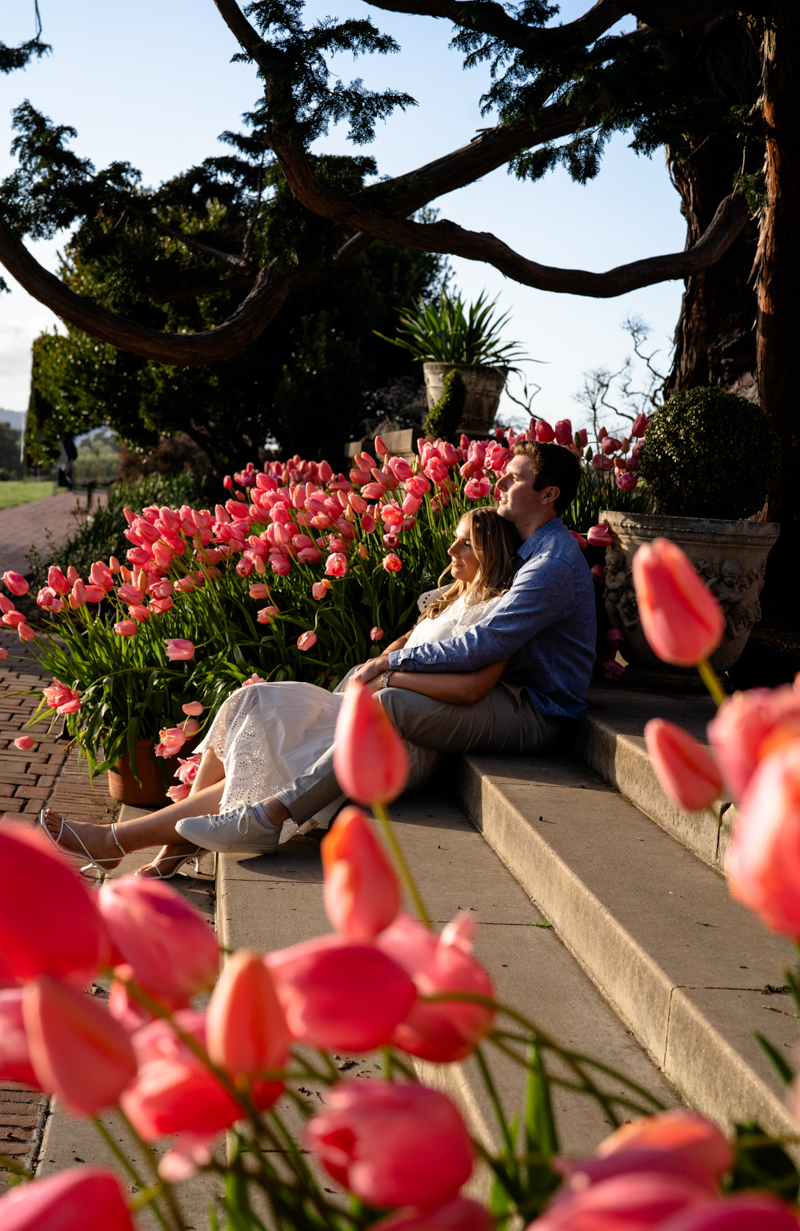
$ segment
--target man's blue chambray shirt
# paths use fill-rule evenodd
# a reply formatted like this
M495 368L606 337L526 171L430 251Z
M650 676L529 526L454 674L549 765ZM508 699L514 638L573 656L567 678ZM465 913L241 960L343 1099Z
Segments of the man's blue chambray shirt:
M514 656L502 679L524 685L538 711L552 719L574 719L583 710L595 657L596 623L593 579L579 546L559 516L539 527L516 551L517 569L510 589L485 620L455 638L389 653L389 667L406 671L454 672L475 670Z

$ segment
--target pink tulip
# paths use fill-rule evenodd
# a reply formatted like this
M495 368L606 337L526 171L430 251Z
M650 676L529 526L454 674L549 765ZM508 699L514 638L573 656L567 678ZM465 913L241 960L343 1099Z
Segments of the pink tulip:
M118 1178L108 1170L83 1165L71 1168L45 1179L40 1179L14 1187L0 1199L0 1223L5 1231L136 1231Z
M251 598L262 601L270 597L270 589L265 583L254 583L249 588L249 594Z
M0 662L6 661L8 658L8 651L4 647L0 647Z
M0 594L0 612L3 616L15 612L16 610L14 603L2 594Z
M542 443L548 443L554 441L556 433L551 425L542 419L535 420L534 432L536 441Z
M31 736L24 735L17 738L13 741L14 747L21 751L27 751L34 747L35 742Z
M410 464L405 459L398 457L394 457L389 460L389 468L398 481L405 483L413 477L413 470Z
M166 793L172 802L176 803L188 798L191 790L189 784L179 783L168 788Z
M531 1226L530 1231L614 1231L618 1228L628 1231L648 1231L652 1228L661 1231L670 1224L666 1221L676 1214L708 1208L710 1204L708 1189L683 1177L644 1172L619 1175L556 1198L542 1216Z
M495 1223L488 1209L471 1199L457 1195L431 1206L402 1209L372 1225L371 1231L494 1231Z
M225 475L223 479L223 487L228 491L232 490L233 486L233 479L231 475Z
M629 491L634 489L638 483L638 478L636 474L626 470L617 471L616 481L618 488L622 491Z
M39 1089L39 1084L30 1062L30 1056L23 1018L22 1007L23 990L19 988L0 989L0 1081L9 1081L20 1082Z
M472 478L465 484L464 493L467 499L472 500L484 499L490 495L492 488L492 484L490 480L485 478Z
M155 747L154 752L156 756L166 758L176 755L183 747L187 737L181 727L176 726L168 729L163 729L159 732L160 741Z
M555 436L556 442L560 445L570 445L573 441L573 432L571 422L568 418L556 422L555 427Z
M291 1035L296 1040L332 1050L360 1053L389 1043L394 1027L407 1016L416 995L413 982L397 964L373 945L360 943L338 936L327 935L267 954L264 959L272 975Z
M390 553L383 558L382 563L383 568L388 572L395 573L402 569L402 562L398 556L394 553Z
M46 837L26 824L6 822L0 828L0 869L3 886L0 896L0 950L4 964L15 978L28 981L41 973L63 976L79 971L90 977L100 961L103 930L96 906L80 879L61 858Z
M192 701L182 705L182 712L190 717L199 717L204 711L204 706L198 701Z
M35 630L29 625L25 623L20 623L17 628L18 635L21 641L25 642L29 642L35 638Z
M402 790L408 774L408 762L404 744L376 697L359 681L348 686L336 725L334 751L334 769L339 784L350 798L361 804L384 804L395 798Z
M378 937L379 947L393 957L413 979L420 997L460 991L489 998L494 996L492 983L486 971L473 955L471 941L475 929L473 921L466 915L457 916L438 936L406 914L401 914L389 928ZM492 1027L495 1013L489 1008L464 1001L427 1003L417 1000L406 1018L395 1030L392 1041L398 1047L421 1058L447 1064L465 1058Z
M120 1095L136 1074L136 1059L128 1035L103 1004L71 984L47 975L42 975L24 988L22 1007L32 1066L42 1089L59 1095L74 1113L88 1115L116 1104Z
M336 930L355 940L371 941L392 922L400 909L401 897L400 886L391 864L374 834L368 817L357 808L351 807L344 810L322 842L321 851L325 878L324 899L327 914Z
M361 527L363 532L367 534L371 533L376 529L377 523L374 517L369 513L364 513L361 518Z
M709 807L722 791L722 776L715 760L705 747L681 728L658 717L649 721L644 728L646 747L658 780L666 795L680 808L695 812Z
M331 1088L326 1095L326 1109L312 1118L305 1128L304 1143L316 1154L331 1177L363 1201L372 1206L428 1205L455 1194L471 1175L473 1160L470 1138L456 1106L444 1094L420 1085L373 1081L345 1081Z
M800 741L794 741L768 756L752 776L741 802L726 860L729 889L732 895L751 909L772 929L800 940L800 897L797 893L800 873Z
M741 797L761 760L800 735L800 692L791 685L785 685L774 689L756 688L737 693L727 698L708 727L708 737L717 754L729 786L737 798Z
M608 435L603 438L601 447L604 454L608 456L622 448L622 442L618 439Z
M123 961L132 968L134 977L146 990L172 1007L185 1007L197 993L213 987L218 968L218 946L215 933L195 908L163 881L124 876L105 883L98 893L98 905L111 939Z
M649 643L659 658L674 665L686 667L693 666L710 655L721 641L725 630L725 618L717 600L701 579L685 553L668 539L660 538L641 546L634 556L632 570L641 625Z
M242 687L256 685L262 683L266 683L266 680L254 673L242 682Z
M613 537L606 523L590 527L586 536L589 545L607 547L613 545Z
M16 596L21 596L28 592L29 585L25 578L18 573L8 569L3 575L2 579L10 592Z
M347 558L342 552L334 552L327 557L325 571L326 575L339 578L343 577L347 571Z
M180 638L166 639L167 656L170 661L188 661L195 655L195 645L189 640Z
M605 586L605 570L603 566L598 564L591 567L590 571L594 581L599 586Z
M326 596L330 587L331 583L326 580L322 580L313 584L311 589L312 597L317 601L323 600Z
M136 622L130 619L126 619L113 624L115 634L126 637L132 636L136 634L138 627Z
M649 419L645 414L641 413L635 417L631 431L631 436L635 438L640 438L644 436L649 425Z
M24 614L13 609L2 616L2 622L6 627L17 628L26 622Z
M319 463L318 475L321 482L326 483L332 479L333 475L333 471L328 462L324 459Z
M140 624L150 619L150 613L146 606L132 605L129 609L130 615Z
M594 1157L581 1160L559 1160L557 1169L570 1177L570 1186L576 1191L618 1175L642 1172L672 1175L696 1183L715 1195L723 1176L731 1168L733 1156L730 1144L720 1129L709 1120L690 1110L679 1108L648 1118L636 1119L625 1124L601 1142Z
M658 1225L658 1231L797 1231L800 1226L795 1208L788 1205L765 1193L746 1192L714 1203L699 1209L689 1209L674 1215Z
M69 592L70 584L65 577L61 569L56 566L51 566L48 571L48 586L54 590L59 596L63 597Z
M370 630L370 639L374 642L382 640L384 636L384 631L380 628L376 626Z
M588 542L586 538L574 531L570 530L570 533L577 543L582 552L587 550Z
M188 717L181 725L183 731L187 739L188 739L197 734L200 728L199 722L194 717Z
M304 652L312 648L317 643L317 634L312 630L308 630L301 634L297 641L298 649Z
M140 1135L148 1141L176 1133L215 1134L230 1126L243 1115L242 1107L226 1090L203 1063L163 1020L156 1020L138 1030L132 1040L138 1063L136 1079L121 1096L120 1105ZM193 1010L182 1010L175 1014L176 1025L205 1046L205 1015Z
M577 448L586 448L588 441L588 433L586 429L578 429L575 434L574 438L574 442Z
M257 1078L262 1070L282 1068L288 1056L289 1038L283 1013L271 976L259 953L247 950L240 950L228 958L212 995L206 1018L206 1033L208 1052L212 1061L235 1076Z

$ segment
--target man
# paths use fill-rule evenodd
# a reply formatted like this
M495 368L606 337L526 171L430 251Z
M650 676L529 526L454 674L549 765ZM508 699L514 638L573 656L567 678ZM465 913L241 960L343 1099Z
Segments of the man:
M411 788L427 780L443 754L475 751L523 755L547 750L559 744L583 708L594 662L596 633L593 580L576 541L560 517L576 494L581 472L577 456L560 445L518 442L504 477L498 482L499 514L514 524L523 541L517 552L518 567L511 588L487 617L457 638L388 652L358 667L353 676L366 684L381 677L378 695L401 735L411 746ZM263 830L265 851L276 849L282 823L290 818L301 825L333 802L340 795L331 750L305 772L263 803L213 818L192 818L178 822L178 832L186 839L219 850L253 849L254 831ZM391 672L471 672L508 660L501 677L484 698L472 704L447 703L391 684Z

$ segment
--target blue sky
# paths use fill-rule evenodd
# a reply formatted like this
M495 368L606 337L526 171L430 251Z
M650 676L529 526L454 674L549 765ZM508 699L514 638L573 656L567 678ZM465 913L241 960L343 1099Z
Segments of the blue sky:
M240 115L256 102L257 82L249 66L230 62L237 48L211 0L138 0L136 5L109 4L107 0L39 0L46 39L53 53L28 69L0 79L0 176L12 169L10 109L25 98L56 121L79 130L73 147L100 167L114 159L126 159L142 171L145 183L157 183L220 149L218 133L240 125ZM585 187L574 184L560 168L535 185L519 183L502 169L436 202L442 215L473 229L493 232L526 256L545 263L600 270L649 255L683 249L685 228L662 154L640 159L619 136L609 145L599 178ZM530 365L529 374L543 388L533 404L536 413L552 420L570 415L577 424L587 416L571 397L582 385L582 372L601 366L618 367L631 347L619 325L630 312L643 317L652 327L651 342L666 370L683 284L671 282L606 301L551 294L516 285L491 267L454 258L455 285L472 299L485 289L511 312L510 336L519 339L542 365ZM463 71L459 54L448 49L450 33L447 23L383 12L356 0L309 0L309 16L371 16L378 27L394 35L402 47L399 55L362 59L338 57L332 67L346 80L360 75L373 88L392 86L412 94L420 105L381 124L375 142L363 150L376 156L381 174L396 175L466 143L478 128L492 122L480 115L479 98L488 78L485 68ZM17 287L0 298L0 408L21 409L27 404L32 338L56 322L48 310ZM33 0L17 0L4 15L3 41L9 44L31 36L34 28ZM354 152L343 128L336 128L318 144L333 153ZM39 260L54 271L62 239L32 245ZM591 4L564 0L559 19L570 20Z

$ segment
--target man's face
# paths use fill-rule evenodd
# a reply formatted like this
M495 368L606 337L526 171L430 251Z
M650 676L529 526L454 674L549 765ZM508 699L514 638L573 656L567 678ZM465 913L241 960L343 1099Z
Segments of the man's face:
M515 455L511 460L504 476L498 481L497 488L499 502L497 514L518 526L527 524L539 518L545 510L552 506L552 493L558 489L548 488L541 492L534 491L535 474L530 459L522 455Z

